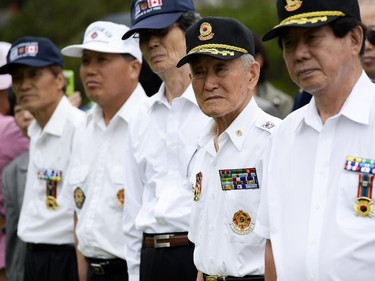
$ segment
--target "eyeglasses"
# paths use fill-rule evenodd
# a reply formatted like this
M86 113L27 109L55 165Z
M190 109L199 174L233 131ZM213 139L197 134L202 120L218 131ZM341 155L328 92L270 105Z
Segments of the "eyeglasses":
M366 39L373 45L375 45L375 30L368 30L366 34Z

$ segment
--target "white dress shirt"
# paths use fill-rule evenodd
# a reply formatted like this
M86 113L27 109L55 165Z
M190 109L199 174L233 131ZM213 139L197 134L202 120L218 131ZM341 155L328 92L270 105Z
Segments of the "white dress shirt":
M22 208L18 225L18 236L24 241L30 243L63 244L74 244L73 217L73 209L70 203L71 192L63 187L71 155L71 143L76 128L84 117L84 113L80 110L72 106L66 97L64 96L59 103L53 114L42 131L35 119L30 125L28 131L30 139L30 155L27 176L26 188ZM38 171L47 169L62 172L62 180L57 183L57 210L48 209L46 203L46 180L38 179Z
M125 157L129 153L127 148L128 128L129 123L138 112L143 103L148 99L142 87L139 83L137 88L111 120L107 127L105 124L102 109L96 105L89 112L87 118L77 131L73 144L73 154L68 177L68 185L77 216L76 233L78 240L78 249L84 256L93 258L106 259L119 258L124 259L123 247L125 243L125 238L122 228L123 205L121 201L121 192L126 188L125 178L129 170L125 163ZM135 228L130 228L128 237L134 236ZM82 193L79 201L74 194L77 190ZM135 259L131 255L129 259Z
M189 228L191 205L191 188L187 175L187 170L189 162L197 147L198 137L209 118L203 114L197 104L191 85L186 90L182 96L173 99L173 103L169 104L164 95L165 88L163 83L158 92L150 98L149 103L143 114L139 114L137 120L130 125L130 147L131 151L128 161L133 172L127 174L125 194L124 231L126 235L134 223L141 232L148 233L183 232L187 232ZM129 264L128 256L133 252L140 253L142 235L140 235L137 244L129 244L127 238L125 250L126 258Z
M345 280L373 280L375 275L375 216L362 217L355 214L354 207L357 196L359 181L359 173L344 169L347 156L360 157L375 160L375 86L363 72L339 113L322 123L317 111L314 99L306 106L288 116L281 124L271 140L272 145L267 148L267 157L263 190L256 232L265 237L271 239L278 280L283 281L291 281L318 280L322 281Z
M201 185L199 200L194 200L189 235L189 239L195 244L194 257L194 262L198 270L210 275L219 275L241 277L247 275L264 274L264 251L265 239L257 235L253 231L259 204L261 184L257 183L247 189L222 190L220 171L228 171L254 169L259 179L262 174L262 157L271 133L280 120L262 111L253 98L242 112L218 138L219 149L217 153L214 146L214 138L216 134L216 122L212 120L204 132L198 143L199 149L192 162L191 169L191 186ZM239 215L248 220L241 230L241 223L235 215ZM193 195L191 191L190 200L193 201ZM257 177L253 177L254 182Z

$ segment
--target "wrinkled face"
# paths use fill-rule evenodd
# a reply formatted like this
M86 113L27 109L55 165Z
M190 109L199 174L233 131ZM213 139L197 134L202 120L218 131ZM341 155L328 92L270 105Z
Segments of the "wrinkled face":
M368 30L368 33L372 31L372 33L375 38L375 2L373 3L366 2L363 4L360 3L361 18L363 23L367 26ZM363 61L363 65L364 69L370 78L375 79L375 43L371 44L368 40L366 40L365 45L365 51Z
M290 28L283 33L282 40L283 56L291 78L299 87L313 94L323 90L334 89L347 79L347 76L353 64L353 51L351 37L351 32L343 38L336 38L330 26L327 25L315 28Z
M241 58L230 60L220 60L209 56L197 55L190 60L192 86L194 90L198 104L204 114L214 118L225 118L228 120L233 121L248 103L252 97L252 93L255 87L259 77L259 65L256 61L251 63L246 68Z
M143 55L153 72L159 75L163 75L163 73L176 70L176 66L178 62L185 54L186 47L185 44L185 34L177 24L173 24L168 28L160 30L145 30L139 32L140 46Z
M140 66L140 63L136 60L126 58L120 54L104 53L87 50L84 50L82 56L80 70L81 81L82 81L86 93L89 99L95 102L104 109L114 106L118 107L119 104L123 104L131 93L134 85L129 82L132 79L137 79L139 72L137 71L133 71L136 64Z
M56 75L47 67L41 68L25 66L22 65L16 68L12 72L12 76L13 82L12 86L18 102L23 108L32 112L48 110L51 108L55 108L61 98L63 92L63 88L65 84L65 79L62 72Z

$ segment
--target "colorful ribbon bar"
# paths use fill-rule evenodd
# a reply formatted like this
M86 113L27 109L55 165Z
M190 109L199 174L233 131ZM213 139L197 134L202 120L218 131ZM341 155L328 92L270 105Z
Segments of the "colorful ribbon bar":
M254 189L259 188L259 185L256 170L255 168L246 168L242 169L224 170L219 170L220 177L222 190L233 190L250 189Z
M375 160L368 159L359 157L352 157L350 156L346 158L346 162L344 168L345 170L357 172L362 173L373 174L374 176L375 172Z

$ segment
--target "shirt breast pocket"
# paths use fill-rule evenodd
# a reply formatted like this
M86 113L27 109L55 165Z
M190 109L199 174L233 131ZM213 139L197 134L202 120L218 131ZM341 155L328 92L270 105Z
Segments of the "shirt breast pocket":
M242 190L237 190L221 191L225 193L225 220L226 225L224 226L227 230L229 239L231 243L250 243L254 245L261 243L264 240L254 232L257 211L259 206L260 194L260 189L244 189Z
M340 175L337 208L337 221L338 225L344 228L355 230L359 230L363 232L369 231L375 229L375 219L372 212L373 208L372 197L371 201L365 200L361 202L358 199L358 193L360 178L360 174L355 172L345 171ZM366 173L364 178L369 178L372 176ZM362 194L359 197L367 197Z

